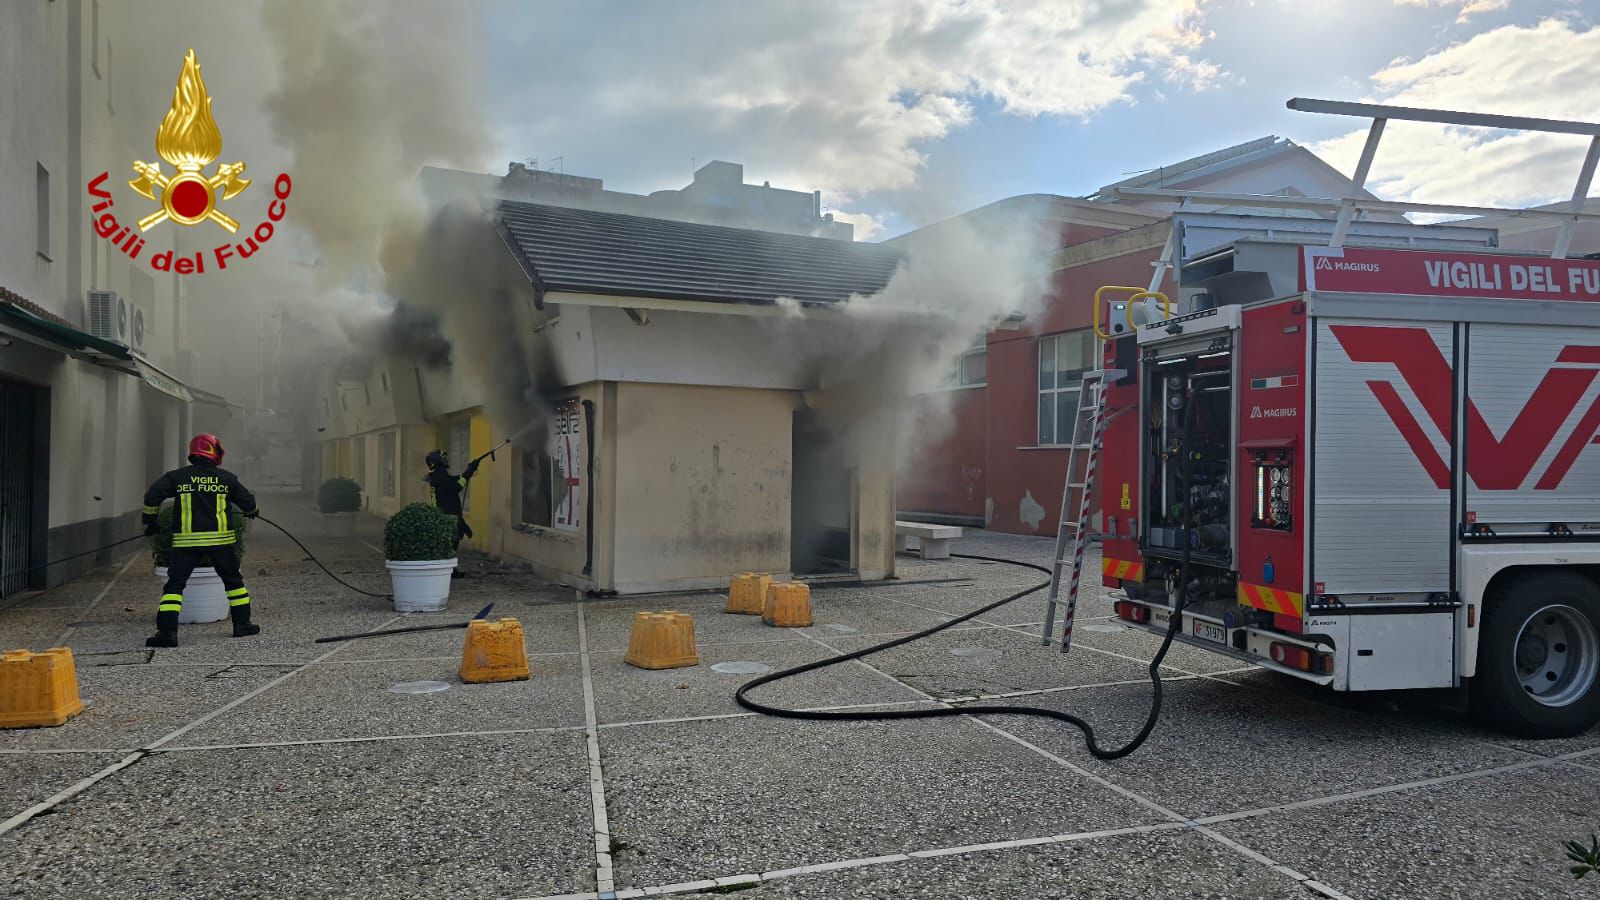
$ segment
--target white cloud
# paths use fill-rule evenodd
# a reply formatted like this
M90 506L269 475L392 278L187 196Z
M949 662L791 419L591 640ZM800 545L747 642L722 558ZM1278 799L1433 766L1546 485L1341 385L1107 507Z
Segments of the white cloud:
M1474 15L1502 10L1509 7L1511 0L1394 0L1400 6L1458 8L1459 12L1456 22L1460 24L1468 22Z
M1566 22L1547 20L1532 26L1507 26L1491 30L1416 60L1397 60L1371 77L1376 102L1398 105L1600 122L1600 90L1596 89L1594 61L1600 58L1600 26L1581 31ZM1502 131L1391 121L1380 144L1367 187L1385 198L1430 202L1494 206L1524 206L1569 199L1587 143L1584 136ZM1353 171L1366 135L1364 129L1315 145L1313 150L1344 171Z
M854 239L860 241L872 241L886 229L886 217L882 215L876 215L868 213L856 213L833 209L831 213L835 219L854 225Z
M519 88L505 113L515 123L503 133L513 156L564 154L569 171L588 171L616 179L619 172L652 184L627 184L626 190L680 183L691 157L733 159L783 186L824 189L835 196L912 187L924 159L919 149L972 122L976 103L988 99L1012 116L1085 116L1130 99L1136 86L1149 80L1198 89L1217 83L1223 72L1198 54L1205 39L1201 0L917 0L737 3L714 0L693 4L588 3L576 7L508 6L502 39L520 46L527 70L515 73Z

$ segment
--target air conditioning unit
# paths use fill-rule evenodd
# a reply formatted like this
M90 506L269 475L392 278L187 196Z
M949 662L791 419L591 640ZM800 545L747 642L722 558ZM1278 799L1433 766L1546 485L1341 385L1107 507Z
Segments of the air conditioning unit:
M92 290L88 292L89 331L95 337L117 343L135 350L142 350L145 337L145 318L142 308L136 306L113 291L100 291Z
M89 332L95 337L130 347L133 318L129 303L115 292L91 290L88 294L88 318Z
M129 346L133 349L142 351L145 337L145 318L142 308L133 307Z

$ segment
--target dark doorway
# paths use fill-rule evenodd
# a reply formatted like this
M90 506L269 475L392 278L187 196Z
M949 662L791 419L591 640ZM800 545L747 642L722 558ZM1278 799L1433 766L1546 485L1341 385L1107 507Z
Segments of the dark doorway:
M793 456L791 504L791 570L796 576L854 572L855 471L844 444L829 432L811 411L795 413L793 428Z
M43 584L44 571L30 571L34 565L42 561L46 512L44 507L46 478L42 441L47 441L45 392L39 388L8 382L0 382L0 599Z

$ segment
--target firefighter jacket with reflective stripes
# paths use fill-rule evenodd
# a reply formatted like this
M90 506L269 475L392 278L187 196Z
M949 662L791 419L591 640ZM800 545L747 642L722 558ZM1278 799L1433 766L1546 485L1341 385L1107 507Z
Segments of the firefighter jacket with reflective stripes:
M234 539L231 503L246 515L256 512L256 500L234 474L222 468L206 465L189 465L164 474L151 485L144 498L143 517L147 525L155 522L160 505L166 500L175 498L173 547L178 548L208 547L233 544Z

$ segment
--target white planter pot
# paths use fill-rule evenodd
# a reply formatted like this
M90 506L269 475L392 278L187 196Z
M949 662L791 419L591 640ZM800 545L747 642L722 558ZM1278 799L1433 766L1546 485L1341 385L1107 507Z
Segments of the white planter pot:
M447 608L451 577L458 561L453 558L445 560L421 561L385 561L392 579L394 608L399 612L418 612L441 611Z
M323 513L322 517L326 536L345 538L353 536L356 522L356 513L351 512L343 513Z
M183 602L178 621L183 624L209 623L226 619L229 615L229 606L225 587L213 567L198 567L192 571L183 593ZM158 566L154 569L157 577L164 579L169 575L167 567Z

